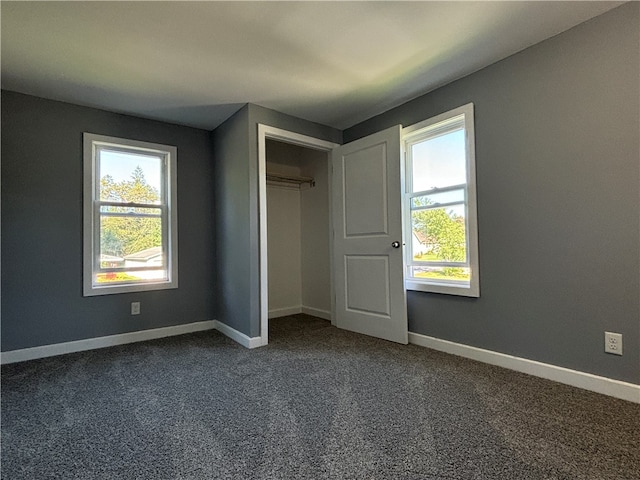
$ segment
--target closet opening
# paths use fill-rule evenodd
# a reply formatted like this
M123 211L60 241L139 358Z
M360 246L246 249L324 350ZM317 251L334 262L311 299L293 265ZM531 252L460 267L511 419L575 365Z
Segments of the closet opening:
M266 139L267 242L268 248L268 317L273 318L299 313L305 313L331 320L330 252L328 162L328 153L274 140Z
M261 343L268 344L268 319L300 313L304 313L328 320L333 318L333 297L332 276L330 151L337 144L261 125L259 131L260 217Z

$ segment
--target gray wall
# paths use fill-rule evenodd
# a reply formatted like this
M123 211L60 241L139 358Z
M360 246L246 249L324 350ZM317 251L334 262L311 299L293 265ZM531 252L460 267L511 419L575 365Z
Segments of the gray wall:
M209 132L128 116L2 91L2 352L17 349L213 319L215 315L214 276L214 200L211 186L213 173ZM178 146L178 151L179 289L90 297L82 297L82 135L84 131ZM142 313L138 316L130 316L130 301L141 301Z
M481 297L476 299L416 292L408 292L409 331L640 384L639 146L640 4L632 2L469 76L351 128L343 133L347 142L395 124L409 125L472 101L475 106ZM624 334L624 357L603 354L603 331L607 330Z
M252 305L259 300L253 297L257 294L251 287L252 268L250 251L252 247L249 236L248 218L250 213L249 174L249 145L248 106L245 106L212 133L212 143L214 151L215 177L214 185L216 212L216 240L217 262L215 266L218 304L217 319L229 326L250 336L257 336L250 333L249 320L252 314Z
M216 171L216 207L219 212L217 222L217 280L219 287L219 301L218 320L251 337L260 336L259 239L258 166L258 124L263 124L322 139L341 143L342 135L339 130L300 119L249 103L212 133Z

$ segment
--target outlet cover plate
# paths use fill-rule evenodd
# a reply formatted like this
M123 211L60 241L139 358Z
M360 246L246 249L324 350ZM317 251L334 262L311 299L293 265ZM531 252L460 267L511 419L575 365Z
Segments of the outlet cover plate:
M617 355L622 355L623 353L622 334L618 333L609 332L605 332L605 352Z
M139 315L140 313L140 302L132 302L131 305L131 315Z

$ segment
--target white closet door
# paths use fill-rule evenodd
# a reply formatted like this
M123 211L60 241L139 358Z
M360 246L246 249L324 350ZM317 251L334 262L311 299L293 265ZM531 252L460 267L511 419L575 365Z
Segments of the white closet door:
M333 182L333 203L334 253L333 257L336 325L341 328L405 344L408 340L402 244L401 188L400 173L400 125L336 148L332 152Z

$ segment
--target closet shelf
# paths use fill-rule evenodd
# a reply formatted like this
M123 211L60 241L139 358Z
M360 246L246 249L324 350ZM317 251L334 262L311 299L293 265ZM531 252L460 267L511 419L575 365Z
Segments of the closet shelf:
M271 173L266 173L266 179L268 183L282 183L299 186L303 184L308 183L311 187L315 186L315 182L314 178L310 177L296 176L286 175Z

